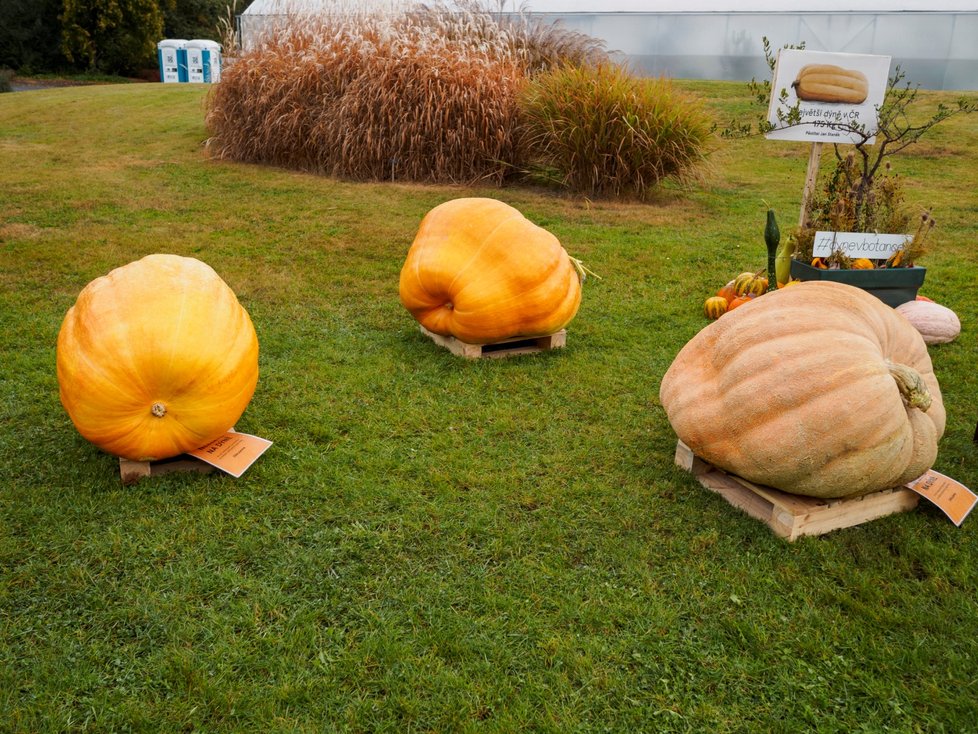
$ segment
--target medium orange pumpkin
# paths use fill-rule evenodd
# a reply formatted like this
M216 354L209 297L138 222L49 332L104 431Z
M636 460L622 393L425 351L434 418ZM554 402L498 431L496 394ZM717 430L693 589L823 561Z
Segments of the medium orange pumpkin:
M796 494L830 498L858 495L901 485L918 477L933 465L946 422L940 391L923 339L905 319L877 298L856 287L825 281L810 281L766 294L750 307L734 310L704 328L684 346L662 379L659 398L678 437L705 461L749 480Z
M728 303L737 298L737 293L735 287L735 280L731 280L717 291L716 296L725 298Z
M107 452L132 460L158 460L201 447L233 427L251 400L258 378L258 341L250 318L226 283L207 265L193 258L156 254L121 267L87 284L65 316L57 342L57 370L61 401L81 435Z
M549 335L565 327L574 317L581 301L581 281L576 266L554 235L526 219L517 209L497 200L485 198L460 198L438 205L424 217L400 273L399 293L402 304L429 331L473 344L485 344L513 337Z

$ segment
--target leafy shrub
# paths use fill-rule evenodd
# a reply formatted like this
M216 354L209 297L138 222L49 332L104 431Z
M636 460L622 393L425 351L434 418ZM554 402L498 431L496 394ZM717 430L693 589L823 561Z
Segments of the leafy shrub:
M573 190L595 196L632 196L642 199L665 178L685 182L691 181L712 147L711 122L701 105L691 97L681 94L667 80L635 77L619 66L605 63L594 66L567 64L534 76L522 96L525 140L534 168Z
M156 64L156 44L163 32L163 15L156 0L129 0L123 3L100 0L63 0L63 8L60 18L62 24L61 35L63 53L70 62L90 71L127 74Z
M59 14L62 9L62 0L0 0L0 65L18 70L22 75L50 70L64 65L65 61L60 49L60 27Z

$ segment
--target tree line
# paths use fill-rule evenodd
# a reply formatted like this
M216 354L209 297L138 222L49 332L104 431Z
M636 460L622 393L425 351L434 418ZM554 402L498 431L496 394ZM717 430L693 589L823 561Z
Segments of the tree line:
M156 69L156 43L165 38L199 39L204 38L221 41L221 22L233 16L237 0L0 0L0 65L24 74L70 72L95 72L109 74L134 75L144 69Z

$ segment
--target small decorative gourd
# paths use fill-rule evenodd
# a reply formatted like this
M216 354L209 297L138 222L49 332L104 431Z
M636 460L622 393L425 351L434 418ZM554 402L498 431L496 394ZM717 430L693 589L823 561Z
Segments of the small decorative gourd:
M711 320L717 319L721 316L726 313L728 306L728 302L726 298L719 296L714 296L707 299L704 304L704 313L707 318Z
M574 318L581 300L581 272L553 234L527 220L518 210L500 201L487 198L460 198L438 205L425 216L400 272L399 293L402 304L429 331L473 344L486 344L513 337L545 336L561 330Z
M659 399L677 436L705 461L749 480L796 494L827 498L854 496L901 485L918 477L932 466L946 422L940 391L925 344L915 329L892 309L861 289L829 281L810 281L770 293L706 326L683 347L662 379Z
M205 445L233 427L249 403L258 380L258 342L252 322L234 294L212 268L196 259L157 253L119 268L87 284L66 314L58 337L56 362L61 402L81 435L110 454L137 461L168 458Z
M920 333L926 344L931 345L948 343L957 338L961 330L960 320L953 310L929 300L916 300L904 303L897 307L896 311L909 321Z

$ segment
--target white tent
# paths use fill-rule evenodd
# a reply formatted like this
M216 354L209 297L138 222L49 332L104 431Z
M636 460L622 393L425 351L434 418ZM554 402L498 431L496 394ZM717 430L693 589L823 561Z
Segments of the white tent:
M909 82L933 89L978 90L978 0L812 0L806 3L765 0L614 0L489 0L490 7L505 13L526 12L602 40L609 49L641 73L679 78L745 80L768 77L761 40L768 37L773 47L804 42L809 50L887 55L903 68ZM291 13L358 10L399 11L423 0L256 0L238 17L243 47L250 48L260 33Z

